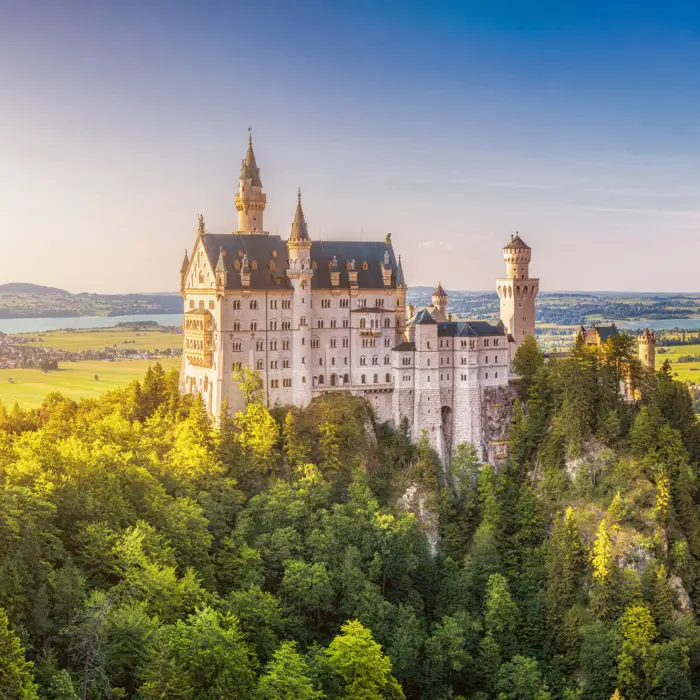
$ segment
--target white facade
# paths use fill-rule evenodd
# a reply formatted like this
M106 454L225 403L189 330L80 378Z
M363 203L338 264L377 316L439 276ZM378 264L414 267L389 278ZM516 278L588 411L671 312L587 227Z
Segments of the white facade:
M238 217L238 232L220 235L206 233L202 217L191 258L186 255L180 272L185 311L185 334L181 384L182 391L201 395L212 417L219 418L224 401L233 412L243 408L243 398L235 374L246 366L258 372L264 384L266 405L308 405L317 394L345 390L368 399L379 420L398 424L405 417L415 440L427 429L431 442L446 462L457 443L471 441L486 455L490 455L484 413L489 389L508 387L513 326L522 331L502 298L503 279L498 281L503 322L496 325L483 322L452 322L446 318L447 295L439 284L433 297L433 306L406 318L406 287L400 260L395 258L390 236L381 242L312 242L299 198L289 239L270 235L262 229L266 200L250 140L235 200ZM521 265L516 272L531 286L533 282ZM534 291L530 310L534 330Z

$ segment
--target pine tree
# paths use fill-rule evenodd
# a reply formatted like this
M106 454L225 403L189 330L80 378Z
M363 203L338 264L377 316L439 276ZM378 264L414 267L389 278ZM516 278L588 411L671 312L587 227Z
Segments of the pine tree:
M0 698L11 700L34 700L38 698L36 685L33 678L32 671L33 664L25 660L25 653L18 637L9 627L9 622L5 611L0 607Z

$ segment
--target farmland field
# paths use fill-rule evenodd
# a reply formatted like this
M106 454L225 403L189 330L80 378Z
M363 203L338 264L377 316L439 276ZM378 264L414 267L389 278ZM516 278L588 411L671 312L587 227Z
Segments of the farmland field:
M132 329L116 328L86 329L67 331L55 331L27 334L22 335L29 338L36 338L30 345L71 351L96 350L114 346L125 349L147 350L182 349L183 336L179 333L150 330L136 331Z
M700 355L700 344L692 344L694 345L675 346L663 348L667 352L663 353L658 352L662 348L657 348L656 361L656 365L657 369L661 367L665 360L670 360L672 374L675 379L692 383L700 383L700 361L696 362L680 363L677 362L678 357L685 355Z
M22 408L34 408L40 406L46 395L51 392L57 391L74 400L96 397L108 390L126 385L133 380L143 378L149 366L156 363L148 360L125 360L116 362L98 361L86 361L60 364L60 369L43 373L37 369L14 369L0 370L0 401L9 409L17 402ZM180 366L181 358L167 358L159 361L166 371ZM11 377L14 383L8 382ZM99 377L96 382L95 375Z

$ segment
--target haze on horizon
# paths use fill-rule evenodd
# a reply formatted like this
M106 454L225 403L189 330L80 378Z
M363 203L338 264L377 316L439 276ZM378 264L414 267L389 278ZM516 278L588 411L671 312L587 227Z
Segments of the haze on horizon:
M233 199L250 124L268 203L264 221L271 234L288 235L300 186L312 238L381 238L390 231L410 285L433 285L439 278L448 290L487 290L503 270L501 248L516 229L533 248L532 273L542 278L542 289L698 292L700 245L700 76L700 5L689 2L657 4L595 0L588 3L469 2L217 2L26 0L0 6L0 241L0 282L24 281L76 291L139 292L176 290L183 251L192 247L201 211L211 232L230 232L236 223Z

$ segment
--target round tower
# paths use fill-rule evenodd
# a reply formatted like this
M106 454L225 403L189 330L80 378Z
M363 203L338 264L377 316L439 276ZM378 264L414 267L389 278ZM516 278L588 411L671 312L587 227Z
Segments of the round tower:
M497 280L497 288L500 304L500 318L508 332L514 338L516 350L527 336L535 334L536 297L539 290L539 279L529 277L529 265L531 258L531 249L517 234L512 235L508 244L503 249L504 260L506 264L506 276Z
M437 286L432 295L432 304L446 319L446 311L448 299L448 295L442 287L440 281Z
M259 169L256 162L252 144L252 135L249 130L248 150L245 157L242 161L241 172L238 191L235 197L235 204L238 215L238 234L267 234L263 229L263 215L266 204L266 194L263 192Z
M644 367L652 371L655 371L655 355L656 337L654 331L647 328L643 331L638 340L638 353L639 359Z
M510 242L504 248L504 258L506 265L506 277L513 279L525 279L529 277L529 264L531 260L531 249L520 237L516 232L516 235L511 235Z

